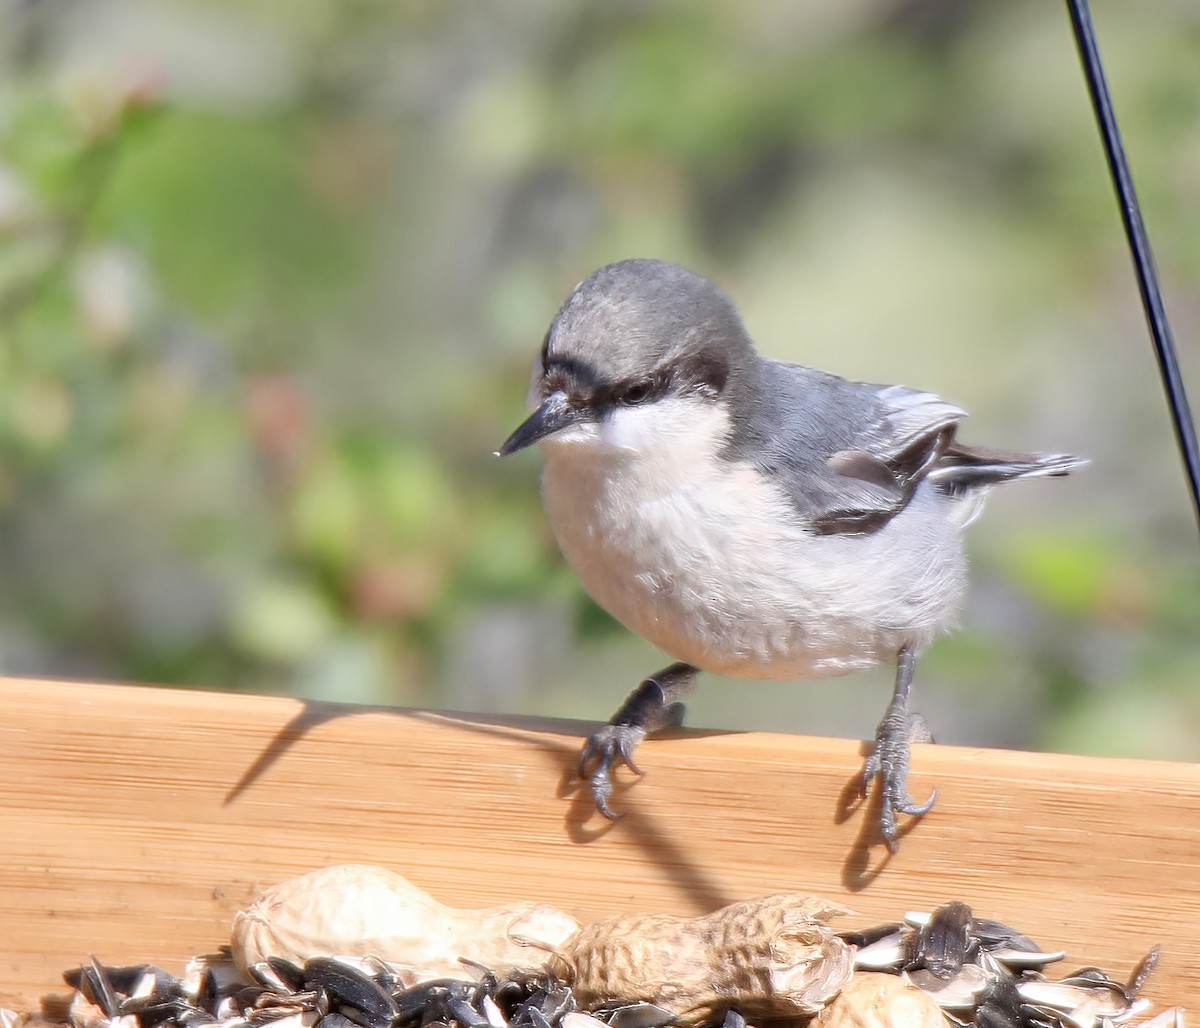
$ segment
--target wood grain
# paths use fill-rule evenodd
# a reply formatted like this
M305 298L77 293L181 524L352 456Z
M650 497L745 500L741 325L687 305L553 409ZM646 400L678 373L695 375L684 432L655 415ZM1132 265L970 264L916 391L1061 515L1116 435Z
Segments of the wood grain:
M615 803L627 816L613 825L594 815L571 773L587 725L323 705L279 698L0 679L0 911L0 1004L29 1011L46 995L64 992L60 972L94 953L109 963L155 961L171 969L226 942L232 914L262 886L332 862L371 862L399 870L444 902L463 907L531 898L555 904L585 919L629 910L698 913L734 900L777 891L806 889L847 904L867 924L957 898L1070 954L1070 965L1096 964L1124 975L1153 944L1162 943L1165 957L1149 993L1162 1002L1200 1005L1200 768L1189 765L919 746L912 785L919 799L936 783L938 807L905 837L899 855L888 857L853 794L863 748L859 742L775 735L681 732L643 747L644 779L623 778Z

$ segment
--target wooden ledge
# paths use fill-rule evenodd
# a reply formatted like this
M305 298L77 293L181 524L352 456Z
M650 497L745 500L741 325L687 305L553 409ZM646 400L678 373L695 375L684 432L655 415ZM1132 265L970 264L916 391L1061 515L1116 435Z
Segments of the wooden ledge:
M572 776L585 725L323 705L291 699L0 678L0 911L0 1005L32 1011L43 995L64 993L61 972L93 953L108 963L154 961L178 972L186 958L226 942L232 916L260 887L314 868L342 862L373 862L398 870L447 904L470 906L525 899L551 902L585 919L630 910L697 913L740 898L786 890L814 891L857 910L846 926L890 919L956 898L1069 954L1066 967L1094 964L1124 976L1155 942L1165 951L1149 995L1163 1003L1200 1004L1200 769L1186 765L923 746L915 752L912 787L919 800L936 784L940 801L889 858L853 796L863 748L859 742L777 735L680 732L640 750L646 777L623 776L614 804L627 815L613 825L596 816Z

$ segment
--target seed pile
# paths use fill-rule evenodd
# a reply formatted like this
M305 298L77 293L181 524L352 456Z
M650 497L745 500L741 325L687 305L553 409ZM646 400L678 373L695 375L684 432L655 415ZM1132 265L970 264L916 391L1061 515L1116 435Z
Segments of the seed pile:
M570 988L548 974L515 972L502 977L481 967L463 967L464 979L434 979L406 988L392 968L383 961L313 957L302 966L277 956L252 967L248 977L238 972L228 951L194 960L182 979L153 966L107 967L95 961L63 975L76 990L68 1019L73 1028L396 1028L583 1028ZM616 1028L650 1028L650 1022L619 1018L609 1022Z
M181 979L153 966L112 968L94 961L65 975L77 992L69 1014L73 1028L483 1028L664 1028L682 1023L677 1013L659 1004L628 996L605 1002L590 996L589 1009L580 1010L575 992L558 976L544 970L499 973L465 961L460 976L408 984L393 966L379 959L317 956L301 964L275 955L240 972L227 952L219 956L197 959ZM1055 979L1045 972L1066 954L1046 951L1021 933L997 922L975 917L966 905L952 902L929 914L908 914L904 921L840 935L854 953L854 973L840 995L816 1015L819 1028L873 1025L928 1026L915 1015L894 1016L867 1007L884 993L864 986L885 978L926 1005L944 1025L985 1028L1184 1028L1182 1011L1172 1007L1145 1021L1151 1003L1140 994L1159 957L1154 949L1126 983L1092 967ZM704 1025L747 1028L744 1008L713 1009Z
M953 901L928 914L908 913L904 922L880 926L869 931L842 933L842 938L855 947L856 973L885 972L896 974L937 1001L949 1024L982 1028L1104 1028L1137 1023L1142 1028L1183 1028L1182 1010L1171 1008L1149 1020L1138 1021L1152 1006L1140 993L1159 960L1157 946L1140 963L1127 983L1120 983L1098 968L1083 968L1056 980L1046 975L1046 968L1067 956L1063 951L1047 952L1023 934L999 922L974 917L968 905Z

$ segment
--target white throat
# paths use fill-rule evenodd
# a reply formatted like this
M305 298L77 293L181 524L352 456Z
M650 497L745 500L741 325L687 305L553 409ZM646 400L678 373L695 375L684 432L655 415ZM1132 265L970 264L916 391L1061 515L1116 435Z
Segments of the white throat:
M730 420L725 403L695 396L667 396L655 403L614 408L604 420L576 425L555 434L540 443L547 465L547 484L561 476L571 479L620 476L642 489L656 481L677 485L680 480L704 480L706 469L715 469L729 432ZM609 487L621 488L614 480Z

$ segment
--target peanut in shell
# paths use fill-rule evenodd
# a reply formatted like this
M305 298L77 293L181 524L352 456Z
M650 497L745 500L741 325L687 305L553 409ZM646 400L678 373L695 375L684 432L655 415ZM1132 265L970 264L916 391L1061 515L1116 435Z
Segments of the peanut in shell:
M630 915L587 924L558 948L547 963L547 969L572 987L576 1000L585 1010L613 1002L647 1001L671 1011L684 1024L699 1024L733 1008L750 1020L807 1016L819 1010L849 981L853 970L853 951L824 924L830 917L849 912L837 905L807 894L789 893L735 903L706 916L691 918L649 915Z
M368 865L338 865L309 873L267 889L255 903L235 916L232 938L233 957L242 970L275 956L302 964L314 957L376 957L394 965L406 985L434 978L468 976L463 959L497 970L541 966L548 952L562 945L579 927L573 917L546 905L525 903L475 910L459 910L443 905L398 873Z

